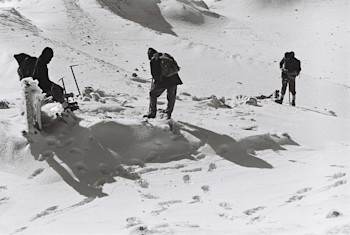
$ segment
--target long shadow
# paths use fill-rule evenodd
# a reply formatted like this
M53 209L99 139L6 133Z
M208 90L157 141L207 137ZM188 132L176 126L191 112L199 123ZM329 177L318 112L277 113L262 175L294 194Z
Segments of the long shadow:
M30 145L32 155L38 160L46 160L50 167L56 171L61 176L64 181L79 193L87 197L98 197L107 196L102 191L101 184L109 182L114 182L114 167L119 166L118 160L100 144L92 138L90 130L78 125L71 125L57 121L49 126L44 132L36 134L30 136L31 141Z
M148 0L144 1L136 0L131 1L129 0L97 0L101 6L107 8L114 13L123 18L137 23L145 27L149 28L158 32L163 33L171 34L176 36L176 33L172 30L172 26L166 21L162 15L158 5L156 4L161 3L160 0Z
M196 151L191 148L189 141L181 135L172 133L171 131L156 127L152 127L141 124L135 125L125 125L112 121L100 122L88 128L83 127L76 123L72 124L65 122L59 118L44 123L44 131L40 133L28 135L32 155L38 160L46 160L49 165L53 169L61 176L64 181L79 193L87 197L100 197L108 195L102 192L102 186L106 183L110 183L115 182L114 177L121 177L131 179L139 179L139 176L126 170L122 165L142 165L149 162L167 162L184 159L193 159L192 154Z
M263 150L268 149L275 150L285 150L268 135L262 135L252 136L239 141L234 140L234 139L227 135L222 135L214 132L185 122L180 122L189 128L184 127L183 130L186 131L201 140L202 140L203 144L208 144L216 153L218 155L238 165L246 167L261 168L273 168L273 166L265 161L254 156L254 150ZM289 143L292 144L292 141Z

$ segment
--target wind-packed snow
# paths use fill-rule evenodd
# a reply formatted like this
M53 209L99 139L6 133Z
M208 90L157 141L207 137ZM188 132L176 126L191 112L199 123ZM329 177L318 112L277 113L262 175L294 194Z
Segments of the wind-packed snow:
M350 188L348 183L350 172L350 72L349 67L350 45L350 3L346 0L293 1L253 0L50 0L0 0L0 130L0 234L350 234ZM43 133L25 135L27 122L24 112L22 86L17 74L18 64L12 55L22 53L38 57L46 46L53 48L54 56L48 67L50 79L62 86L62 77L67 91L79 95L70 66L77 65L72 68L82 95L73 97L81 109L74 111L77 119L61 118L55 114L63 112L60 103L47 103L42 108ZM159 111L156 119L143 120L142 116L148 112L149 93L151 78L147 51L149 47L172 54L181 68L179 74L184 84L178 87L178 94L171 120L165 120ZM301 60L302 70L296 82L297 86L296 107L289 106L287 93L283 105L276 104L272 98L256 99L261 95L268 96L281 87L279 63L286 51L294 51L297 58ZM158 99L158 108L165 109L167 104L166 93Z

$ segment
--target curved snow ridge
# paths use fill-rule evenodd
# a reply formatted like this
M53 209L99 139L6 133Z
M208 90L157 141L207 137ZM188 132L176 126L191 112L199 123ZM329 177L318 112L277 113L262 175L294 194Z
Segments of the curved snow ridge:
M132 21L141 25L144 27L149 28L158 32L163 33L171 34L176 36L176 33L173 31L171 23L167 21L167 19L181 21L187 23L198 25L204 23L206 17L219 18L220 15L210 11L204 1L194 0L179 0L175 1L161 0L150 0L146 1L140 0L129 1L97 0L100 4L119 16L125 19Z
M0 25L3 26L7 27L6 31L10 27L12 31L18 29L31 32L32 33L37 36L38 35L40 31L36 26L31 23L31 21L22 15L14 8L7 8L3 9L0 9ZM0 31L2 30L0 27Z

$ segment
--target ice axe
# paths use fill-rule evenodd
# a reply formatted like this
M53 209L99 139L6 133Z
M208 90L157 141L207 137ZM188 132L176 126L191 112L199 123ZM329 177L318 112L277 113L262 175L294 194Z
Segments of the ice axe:
M72 72L75 83L76 84L79 95L81 95L79 87L74 73L73 68L74 67L79 65L72 65L70 66L69 66Z

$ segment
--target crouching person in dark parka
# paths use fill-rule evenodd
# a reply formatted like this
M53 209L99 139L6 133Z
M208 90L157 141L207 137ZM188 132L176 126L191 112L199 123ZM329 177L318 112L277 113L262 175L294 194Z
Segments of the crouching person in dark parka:
M52 96L54 101L56 101L62 104L63 108L67 108L68 104L64 98L64 89L60 86L49 79L48 70L47 66L50 62L54 55L53 51L50 47L46 47L38 58L29 56L29 55L22 53L14 56L18 63L19 67L17 71L21 81L24 77L31 77L34 79L38 80L39 84L38 85L47 96Z

